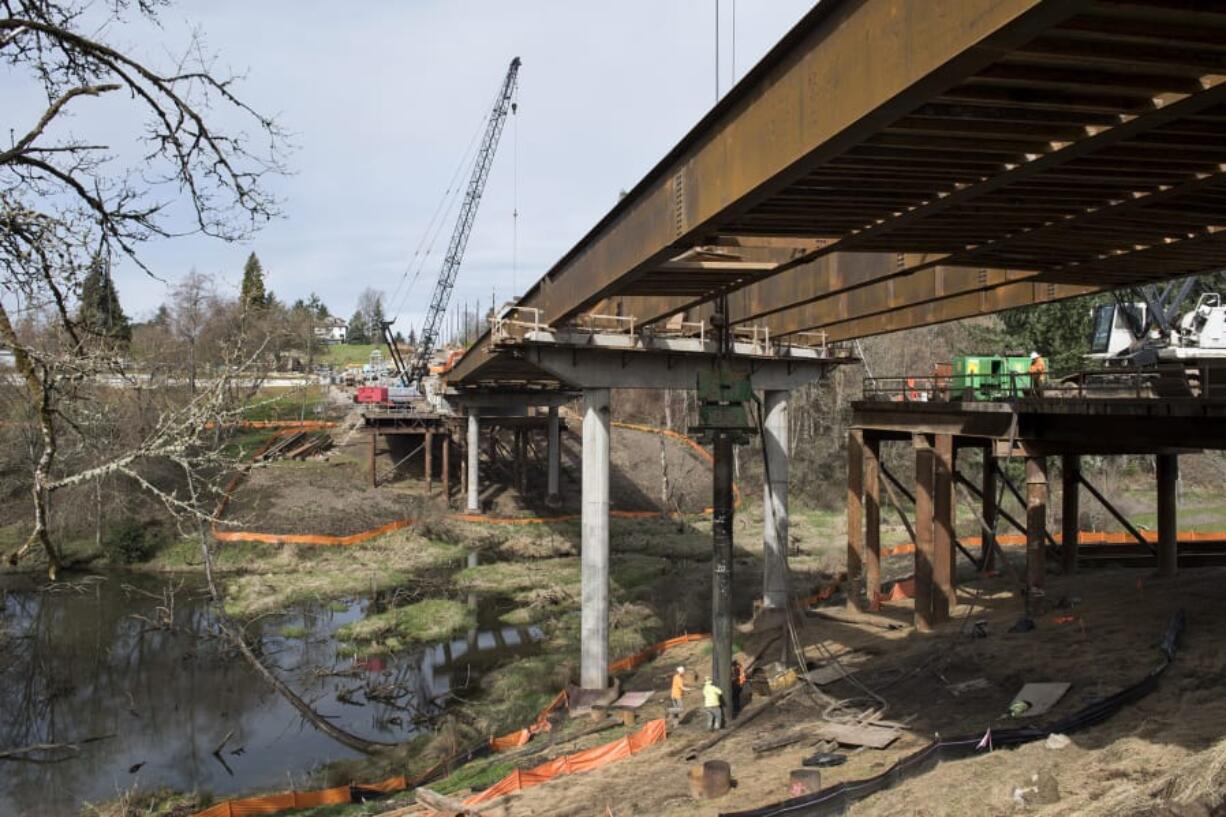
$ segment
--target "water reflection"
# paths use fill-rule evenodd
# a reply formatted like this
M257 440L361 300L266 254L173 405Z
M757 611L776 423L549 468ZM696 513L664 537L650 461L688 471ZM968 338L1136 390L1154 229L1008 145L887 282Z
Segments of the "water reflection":
M134 786L205 790L221 795L261 788L286 788L321 764L356 754L315 731L291 706L266 687L223 641L208 636L214 629L196 579L187 579L170 600L162 598L164 584L140 577L112 576L48 592L8 576L0 583L0 749L114 736L82 746L76 757L61 763L0 762L0 813L42 817L76 813L82 804L110 798ZM540 632L490 625L497 611L480 607L483 628L456 639L402 655L355 662L337 656L334 643L327 636L339 626L362 617L370 603L360 599L342 606L303 605L288 615L262 618L247 629L262 644L264 661L322 713L350 732L385 741L404 740L419 727L423 717L444 704L452 684L474 683L479 673L529 648ZM222 764L211 754L227 735Z

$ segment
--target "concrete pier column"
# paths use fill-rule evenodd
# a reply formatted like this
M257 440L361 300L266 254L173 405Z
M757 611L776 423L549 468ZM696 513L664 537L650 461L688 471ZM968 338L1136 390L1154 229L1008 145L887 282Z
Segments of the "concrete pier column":
M559 411L557 406L548 406L547 448L547 503L556 504L559 500L560 456L560 430Z
M1062 534L1061 545L1063 573L1070 576L1076 572L1079 547L1080 456L1072 454L1062 456Z
M479 417L476 408L469 409L466 453L467 457L466 475L467 479L467 501L466 510L470 513L478 513L480 509L479 471L480 441Z
M785 390L773 390L764 392L765 414L763 445L768 476L764 481L763 549L764 553L763 602L765 608L785 608L788 603L789 590L787 556L789 537L789 518L788 501L789 485L788 402L789 392Z
M924 434L913 434L913 445L915 452L916 481L915 490L915 517L914 604L914 625L919 632L929 632L932 628L932 609L934 566L934 451L929 437Z
M582 433L581 570L581 652L580 685L586 689L606 689L608 682L609 557L609 487L610 393L608 389L597 388L584 390L584 408Z
M1026 459L1027 507L1026 523L1027 575L1027 614L1032 617L1040 613L1046 570L1046 546L1048 487L1047 462L1046 457L1031 457Z
M1161 454L1156 456L1157 488L1158 576L1174 576L1177 571L1177 502L1178 456L1173 454Z
M863 430L853 429L848 432L847 447L848 462L847 469L847 549L846 562L847 588L846 592L847 604L851 609L860 607L862 577L863 573L863 539L864 535L863 512L863 478L864 474L863 461L864 453Z

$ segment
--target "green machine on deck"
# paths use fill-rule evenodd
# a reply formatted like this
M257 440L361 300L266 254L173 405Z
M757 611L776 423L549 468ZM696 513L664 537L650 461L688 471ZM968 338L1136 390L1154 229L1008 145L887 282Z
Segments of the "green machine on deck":
M1021 396L1032 386L1029 371L1030 361L1027 355L964 355L953 359L948 393L952 399L975 400L991 400Z

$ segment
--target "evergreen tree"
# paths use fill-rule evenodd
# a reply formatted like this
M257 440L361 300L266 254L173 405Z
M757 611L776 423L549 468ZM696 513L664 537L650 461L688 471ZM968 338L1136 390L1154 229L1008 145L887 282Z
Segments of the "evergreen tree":
M125 345L131 341L131 328L129 320L122 310L109 268L109 263L96 255L82 284L80 308L77 319L79 325L90 335L115 341Z
M417 345L417 336L414 328L410 327L408 338L408 344L411 348L415 348Z
M158 308L150 323L158 327L169 328L171 321L171 313L169 308L166 304L162 304Z
M347 342L350 344L365 344L370 343L369 334L367 323L362 311L360 309L355 312L348 325L347 336Z
M311 292L307 302L307 307L314 311L316 317L321 319L329 317L330 313L328 307L322 301L320 297L315 292Z
M241 287L241 300L244 308L255 309L262 309L268 305L268 295L266 295L263 268L258 258L253 251L245 264Z

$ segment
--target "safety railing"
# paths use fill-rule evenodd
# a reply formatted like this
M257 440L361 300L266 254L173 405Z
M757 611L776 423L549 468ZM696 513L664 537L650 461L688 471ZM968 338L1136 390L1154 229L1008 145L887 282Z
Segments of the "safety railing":
M1020 372L912 375L867 377L863 380L863 399L873 401L911 402L1004 401L1031 399L1147 399L1159 396L1157 385L1161 374L1151 371L1087 371L1058 376Z
M514 306L504 311L501 316L495 317L490 319L492 339L496 342L509 339L518 339L529 333L543 331L550 327L541 321L542 313L540 309L534 307Z

